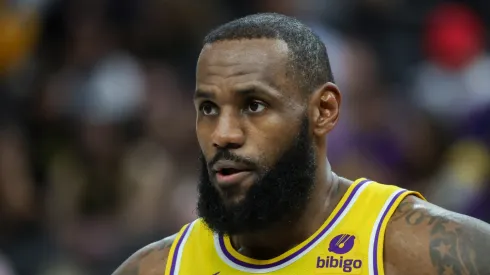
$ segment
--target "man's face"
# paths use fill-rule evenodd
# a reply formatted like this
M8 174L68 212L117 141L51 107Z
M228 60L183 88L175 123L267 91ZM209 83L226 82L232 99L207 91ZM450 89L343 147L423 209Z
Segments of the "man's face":
M316 167L315 156L310 131L305 97L286 79L288 51L287 46L283 41L266 39L247 40L218 42L204 47L197 65L195 105L197 111L196 128L198 140L202 151L201 162L201 177L199 188L198 212L211 229L219 233L232 234L261 230L281 221L292 221L304 209L313 185Z

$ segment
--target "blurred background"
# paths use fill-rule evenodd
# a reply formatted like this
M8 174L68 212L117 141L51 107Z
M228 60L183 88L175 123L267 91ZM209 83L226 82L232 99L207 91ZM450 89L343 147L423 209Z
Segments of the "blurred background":
M185 223L195 218L197 157L198 149L194 129L193 95L195 66L204 35L212 28L229 20L255 12L274 11L298 17L317 32L327 46L336 81L344 96L340 124L329 137L329 157L336 172L348 178L368 177L383 183L394 184L421 191L431 201L446 207L490 222L490 46L490 1L382 0L180 0L0 0L0 275L45 275L110 274L125 259L140 247L174 233Z

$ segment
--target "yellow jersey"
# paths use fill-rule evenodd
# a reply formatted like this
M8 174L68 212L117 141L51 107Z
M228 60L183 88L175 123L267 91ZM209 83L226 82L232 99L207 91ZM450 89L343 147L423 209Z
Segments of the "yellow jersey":
M334 210L319 229L307 239L295 247L279 256L269 260L256 260L240 254L233 248L229 237L216 234L210 231L200 218L184 226L177 235L169 254L165 275L232 275L255 274L291 275L330 274L343 274L384 275L383 260L383 252L384 234L390 218L401 201L408 195L414 195L424 199L419 193L407 190L391 185L384 185L365 179L358 179L350 186Z

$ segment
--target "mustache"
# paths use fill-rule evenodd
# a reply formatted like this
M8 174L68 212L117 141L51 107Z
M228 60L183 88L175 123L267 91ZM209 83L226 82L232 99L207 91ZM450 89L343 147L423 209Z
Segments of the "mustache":
M248 166L253 169L255 169L259 166L256 163L249 158L245 157L242 157L233 153L228 150L224 149L220 149L215 155L208 163L207 166L209 170L219 161L222 160L233 161L235 162L244 164Z

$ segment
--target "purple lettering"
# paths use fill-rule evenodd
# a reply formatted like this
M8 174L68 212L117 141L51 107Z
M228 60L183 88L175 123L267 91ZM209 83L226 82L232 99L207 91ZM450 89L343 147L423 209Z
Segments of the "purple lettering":
M360 260L355 260L353 266L355 266L353 267L357 269L361 268L362 264L362 261Z
M360 269L362 266L362 260L356 259L358 260L350 259L344 259L343 255L338 258L335 258L335 256L328 256L324 258L323 258L319 256L317 257L316 266L318 268L339 268L343 270L343 272L350 273L354 269Z
M317 268L321 268L326 267L325 260L324 261L321 257L317 257L317 262L316 266Z
M349 259L348 259L343 262L343 271L346 272L351 272L352 270L352 266L353 260Z

